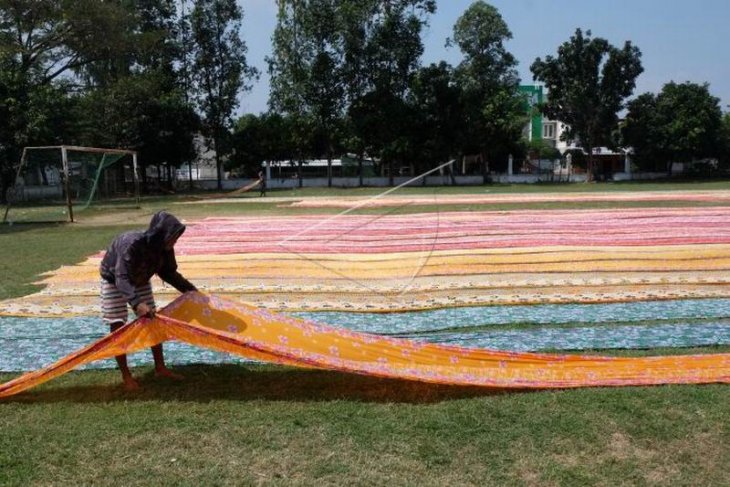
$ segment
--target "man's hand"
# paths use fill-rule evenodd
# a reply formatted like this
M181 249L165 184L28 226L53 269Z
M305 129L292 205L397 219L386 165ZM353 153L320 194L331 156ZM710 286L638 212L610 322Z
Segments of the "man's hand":
M135 307L134 311L138 317L146 317L150 318L154 317L155 312L154 308L150 307L147 303L141 302Z

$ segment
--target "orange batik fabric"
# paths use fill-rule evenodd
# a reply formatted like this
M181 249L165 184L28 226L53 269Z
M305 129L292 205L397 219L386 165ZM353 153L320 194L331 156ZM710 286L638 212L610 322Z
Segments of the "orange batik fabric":
M610 357L509 352L431 344L374 335L325 326L200 293L186 293L166 307L153 319L138 319L117 331L43 369L23 375L0 386L0 397L10 396L45 382L88 362L135 352L168 340L175 340L252 359L280 364L333 370L388 378L467 386L532 389L671 384L730 383L730 354L719 354L649 357Z

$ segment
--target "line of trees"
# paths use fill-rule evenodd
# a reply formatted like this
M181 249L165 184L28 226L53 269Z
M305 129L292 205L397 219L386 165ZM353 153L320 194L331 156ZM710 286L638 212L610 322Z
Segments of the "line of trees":
M463 154L476 155L482 166L478 170L487 180L489 171L505 172L509 153L519 160L529 152L556 155L541 141L526 142L523 132L529 115L526 101L519 93L515 59L504 46L513 35L495 7L476 0L457 21L446 44L459 49L463 59L456 67L444 62L423 66L418 62L423 51L421 32L437 5L429 0L279 0L278 23L273 37L274 53L268 61L271 84L270 112L259 116L246 115L236 126L232 141L237 153L228 164L240 172L254 174L262 160L291 161L326 158L345 152L379 159L392 179L395 166L409 166L418 174ZM643 72L640 49L627 40L623 46L613 46L606 40L579 29L557 49L557 54L536 59L530 68L534 78L548 89L547 101L536 108L546 117L567 124L566 139L578 141L586 155L573 161L585 165L588 181L593 179L593 148L634 147L639 170L653 170L657 165L715 156L721 163L716 173L730 166L728 116L723 121L718 99L710 95L707 86L684 83L679 89L695 92L694 98L686 93L684 105L663 103L663 116L653 113L646 103L650 93L630 102L639 75ZM671 115L694 111L678 125ZM618 117L627 112L625 122Z
M707 176L726 170L730 164L730 112L723 115L718 98L711 95L708 84L668 82L658 94L645 93L629 102L627 115L620 128L619 139L622 144L633 148L635 162L641 171L667 171L670 175L673 162L686 162L705 159L717 159L720 163L719 167L706 163L698 175Z
M422 66L422 34L437 7L435 0L277 0L278 17L266 68L271 78L269 111L233 119L241 94L249 90L260 72L248 63L240 29L244 13L236 0L0 0L0 186L4 197L22 148L28 145L73 144L138 149L142 164L175 168L195 157L193 136L203 132L217 156L219 187L223 168L254 176L263 160L294 161L334 157L346 153L377 158L391 177L404 165L419 173L462 154L476 155L481 164L476 170L487 178L489 171L505 171L509 153L519 160L530 148L522 133L529 116L526 100L520 95L516 60L504 45L513 36L497 9L482 0L475 1L458 19L446 44L460 51L463 59L454 67L444 61ZM591 147L629 145L635 148L636 162L644 169L674 161L716 156L727 165L730 142L730 120L706 85L668 83L658 95L648 93L629 101L642 68L639 49L628 41L620 48L579 29L551 56L535 60L531 67L534 78L548 87L548 102L538 108L548 117L570 124L569 138L581 140L588 153L587 170L592 173ZM627 117L618 131L618 115L625 109Z
M251 134L274 133L280 124L290 126L287 148L278 157L298 161L326 156L331 186L331 160L336 154L344 152L356 154L361 162L365 154L376 157L392 179L398 166L408 166L420 173L465 150L480 154L486 171L489 161L506 160L506 153L516 150L526 118L524 102L518 93L519 80L515 70L516 60L503 46L512 35L497 9L478 0L466 10L456 23L450 44L460 48L464 60L455 68L444 62L421 67L420 59L424 50L421 35L436 7L434 0L278 0L278 24L273 36L273 55L267 60L271 83L270 113L259 118L246 117L234 133L236 156L230 163L235 166L256 165L263 159L276 159L276 155L266 152L273 144ZM251 148L250 143L260 140L261 148Z

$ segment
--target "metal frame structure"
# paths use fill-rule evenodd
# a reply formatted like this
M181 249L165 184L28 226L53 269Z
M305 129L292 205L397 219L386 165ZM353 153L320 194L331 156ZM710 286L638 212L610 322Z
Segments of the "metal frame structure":
M140 190L138 170L138 158L137 151L122 149L116 149L89 147L66 145L54 145L50 146L34 146L24 147L16 175L16 182L20 176L25 163L28 150L60 149L61 153L64 179L64 190L66 194L66 203L68 211L68 222L74 222L73 210L70 191L70 174L68 162L68 151L95 153L101 152L105 153L131 155L132 157L134 186L136 203L139 204L140 198ZM6 222L11 202L8 200L3 222Z

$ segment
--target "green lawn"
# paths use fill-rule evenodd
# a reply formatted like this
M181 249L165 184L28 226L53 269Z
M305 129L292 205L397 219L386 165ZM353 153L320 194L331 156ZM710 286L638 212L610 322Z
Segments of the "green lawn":
M61 266L80 262L90 255L106 248L116 234L138 227L134 226L83 226L75 224L49 224L45 225L0 225L0 277L0 299L21 296L38 291L40 287L31 283L38 279L41 273L53 270Z
M310 485L728 485L730 388L720 385L504 393L390 381L319 371L298 370L269 366L192 366L179 369L187 379L176 384L144 375L142 393L122 393L117 371L78 372L0 405L0 484L239 485L261 484Z
M177 369L187 377L182 383L155 379L147 368L136 370L144 389L138 393L125 393L119 386L119 373L113 370L76 372L21 395L0 402L0 485L259 485L730 485L730 387L724 385L609 388L532 392L498 392L393 381L321 371L302 370L266 365L193 365ZM22 225L0 228L0 299L30 293L39 274L80 260L105 246L119 231L140 226L154 210L166 207L189 218L248 212L292 212L269 205L204 205L206 214L168 199L145 199L133 219L99 211L100 220L124 225L79 224L38 226ZM682 351L689 353L727 352L730 347L712 347ZM634 354L670 353L664 349L629 353ZM18 374L0 374L0 382ZM683 189L707 189L704 184Z

